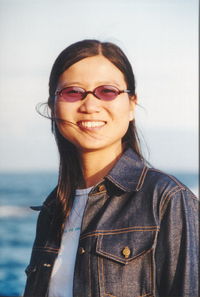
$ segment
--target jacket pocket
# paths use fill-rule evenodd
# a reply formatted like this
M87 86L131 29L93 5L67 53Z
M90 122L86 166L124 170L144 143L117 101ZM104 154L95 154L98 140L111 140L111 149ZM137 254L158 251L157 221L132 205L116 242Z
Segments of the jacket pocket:
M98 275L101 294L100 296L114 296L119 297L123 296L130 297L149 296L153 296L154 286L154 279L153 254L155 239L156 241L157 228L148 228L137 228L133 231L114 232L111 234L100 235L97 240L96 251L98 258Z

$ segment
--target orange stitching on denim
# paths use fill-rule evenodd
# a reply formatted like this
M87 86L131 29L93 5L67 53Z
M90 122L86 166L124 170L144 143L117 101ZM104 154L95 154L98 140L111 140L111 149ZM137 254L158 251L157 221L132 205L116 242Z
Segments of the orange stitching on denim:
M106 256L109 256L110 259L114 260L126 265L127 264L132 261L147 254L152 251L152 248L151 248L148 250L146 250L142 252L134 257L127 259L129 260L124 260L121 258L115 255L111 254L107 252L102 251L102 238L100 238L99 242L99 246L97 241L97 248L99 248L98 250L99 254Z
M33 247L33 250L41 250L46 252L50 251L48 252L56 252L60 250L58 249L57 249L49 247Z
M106 177L109 178L110 182L111 181L121 189L126 192L127 190L127 188L126 188L119 183L109 175Z
M49 250L45 250L45 252L50 253L56 253L57 254L59 252Z
M122 228L111 230L98 230L102 232L107 231L122 231L120 230L124 231L122 230L128 230L140 228L145 228L143 229L148 228L155 228L159 227L156 225L152 225L154 226L135 226Z
M160 230L160 228L158 227L150 229L145 229L139 228L135 230L128 230L120 232L115 232L109 231L111 232L103 231L105 232L99 231L94 231L94 233L90 233L82 236L81 235L80 240L82 240L88 237L96 236L101 235L114 235L123 234L131 232L155 232Z
M170 198L172 193L173 194L174 193L174 189L173 189L167 193L166 196L165 195L162 201L161 201L159 210L159 214L160 220L162 218L164 206L167 205L165 203L167 200L169 196Z
M46 249L55 250L56 251L60 249L55 248L47 247L49 246L45 247L36 246L32 248L35 249Z
M154 259L155 261L155 248L152 249L154 249L154 253L151 254L151 271L152 279L151 281L152 285L151 290L152 294L156 294L155 293L156 284L155 286L156 279L155 264ZM157 242L158 233L157 233L155 238L154 245L155 247L155 242Z
M105 291L104 273L104 271L103 258L98 257L98 273L99 279L100 295L102 296L106 296L117 297L110 294L106 294ZM101 266L101 270L100 268ZM104 292L101 292L102 291ZM101 295L102 294L104 295Z
M101 259L101 263L102 275L102 284L103 290L103 294L105 294L105 284L104 271L103 259Z
M173 196L171 195L173 195L181 191L182 190L178 189L172 193L170 193L166 198L165 196L165 200L164 205L166 202L167 201Z
M97 261L98 265L97 263L98 274L98 278L100 291L100 296L101 294L101 277L100 272L101 274L100 265L100 261L101 261L100 257L97 257Z
M165 204L166 199L168 199L168 198L171 194L175 193L181 189L177 186L178 187L175 187L168 191L164 197L161 201L161 207L162 209L162 205Z
M136 190L137 191L139 191L141 188L143 184L144 180L146 176L147 170L148 172L148 167L146 166L145 165L143 169L137 185Z
M103 286L104 296L116 297L117 296L112 295L108 293L107 294L105 288L105 284L104 269L104 261L102 258L102 276Z
M159 226L155 225L153 226L135 226L122 228L111 230L101 230L101 229L97 231L96 229L95 232L99 232L107 234L105 233L107 232L111 232L115 233L116 232L118 233L119 231L128 230L126 231L130 230L130 233L132 229L134 232L134 229L144 229L145 232L146 230L147 229L152 228L152 231L159 229ZM93 234L94 231L90 232L85 235L92 234Z
M145 172L147 167L145 165L142 170L142 172L139 179L138 184L136 188L137 191L139 187L142 179L143 177L144 172Z
M178 192L179 190L180 192L180 188L176 187L172 189L166 193L166 194L161 201L160 206L160 215L161 213L167 199L169 198L167 197L172 197L170 196Z
M172 195L173 195L181 191L180 189L176 189L178 190L174 192L169 194L169 195L165 197L165 201L163 202L161 207L160 210L160 215L162 218L163 214L164 209L163 211L165 204L167 206L169 202L170 198L171 200Z
M143 254L138 255L140 256L134 257L136 258L132 260L135 262L140 261L140 258L144 258L142 257L152 252L153 251L153 247L152 247ZM127 264L129 264L128 262Z

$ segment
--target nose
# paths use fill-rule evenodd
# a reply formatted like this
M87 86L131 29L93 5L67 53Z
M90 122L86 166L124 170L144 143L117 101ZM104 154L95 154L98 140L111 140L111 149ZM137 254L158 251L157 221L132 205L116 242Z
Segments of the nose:
M93 94L89 93L81 102L81 104L79 108L79 111L83 113L96 113L100 112L100 110L101 100L97 99Z

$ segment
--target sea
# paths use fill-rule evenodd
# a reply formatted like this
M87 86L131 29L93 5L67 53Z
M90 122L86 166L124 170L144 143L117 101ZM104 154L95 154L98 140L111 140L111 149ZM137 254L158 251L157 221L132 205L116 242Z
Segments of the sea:
M31 210L29 206L37 206L41 205L49 193L53 190L57 183L57 174L53 172L34 172L18 173L0 173L0 296L22 296L23 294L26 278L24 271L28 264L30 259L32 245L34 240L37 217L38 217L38 212ZM170 172L186 185L198 196L198 173L184 172Z

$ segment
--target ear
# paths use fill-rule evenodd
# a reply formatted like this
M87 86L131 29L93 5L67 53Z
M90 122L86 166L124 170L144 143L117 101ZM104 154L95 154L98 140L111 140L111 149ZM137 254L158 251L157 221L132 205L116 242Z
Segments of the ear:
M132 121L134 118L135 105L137 104L137 95L133 95L135 96L131 96L130 99L130 112L129 121Z

